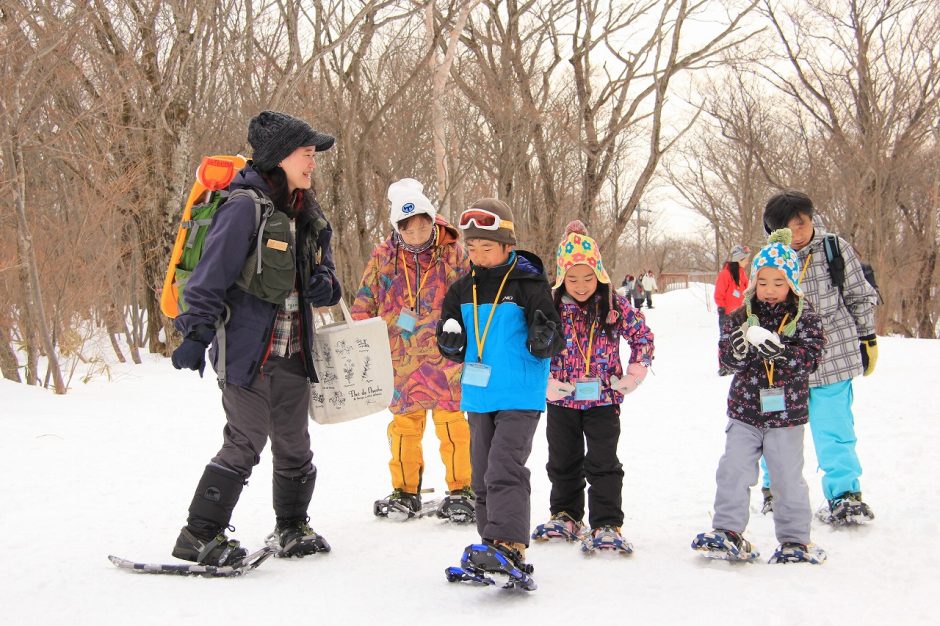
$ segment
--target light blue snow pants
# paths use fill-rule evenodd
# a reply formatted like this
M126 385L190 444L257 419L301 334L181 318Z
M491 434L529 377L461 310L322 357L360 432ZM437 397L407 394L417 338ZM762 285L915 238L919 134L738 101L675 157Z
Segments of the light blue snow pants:
M847 492L861 492L859 478L863 472L856 451L857 440L854 429L854 418L851 408L854 399L852 379L827 385L814 387L810 387L809 408L809 422L817 457L818 467L823 471L822 486L825 498L831 500ZM764 487L770 487L770 477L763 457L761 463Z

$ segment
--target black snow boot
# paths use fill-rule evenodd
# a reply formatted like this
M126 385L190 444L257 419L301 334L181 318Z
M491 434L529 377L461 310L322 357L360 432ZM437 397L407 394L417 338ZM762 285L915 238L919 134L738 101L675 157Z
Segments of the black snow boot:
M307 511L314 490L317 470L313 469L309 474L297 477L288 477L275 473L273 477L273 503L276 516L276 529L269 537L268 544L278 549L278 557L300 557L319 552L330 552L330 547L324 538L313 531L308 524L309 519Z
M236 565L247 555L247 551L241 547L238 541L227 537L224 532L228 528L232 513L245 483L243 478L235 472L211 463L206 467L197 487L189 509L187 524L181 531L172 553L174 557L203 564L221 566Z

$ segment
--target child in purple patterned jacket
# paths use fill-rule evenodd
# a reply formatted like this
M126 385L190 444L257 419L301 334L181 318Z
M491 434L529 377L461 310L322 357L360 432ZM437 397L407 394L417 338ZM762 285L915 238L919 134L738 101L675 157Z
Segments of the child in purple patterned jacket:
M556 255L557 271L554 296L566 342L565 349L552 358L547 395L547 437L549 446L548 475L552 485L550 500L551 520L537 527L532 537L538 540L557 538L582 541L582 549L589 552L599 548L632 552L632 545L622 537L623 512L621 496L624 472L617 456L617 449L620 433L620 402L643 382L653 357L653 335L640 312L632 307L628 298L614 293L595 240L587 235L584 225L579 221L569 223ZM631 349L627 363L621 363L620 338L626 339ZM590 483L588 494L590 532L584 525L586 483Z

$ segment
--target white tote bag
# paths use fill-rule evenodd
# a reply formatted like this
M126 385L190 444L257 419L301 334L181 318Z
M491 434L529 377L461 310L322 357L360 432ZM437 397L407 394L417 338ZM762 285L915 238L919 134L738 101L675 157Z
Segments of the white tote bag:
M341 299L340 304L345 320L313 330L313 359L319 383L312 383L309 415L318 424L333 424L355 419L376 413L387 408L394 392L394 380L387 325L381 317L375 317L364 320L353 320L345 302Z

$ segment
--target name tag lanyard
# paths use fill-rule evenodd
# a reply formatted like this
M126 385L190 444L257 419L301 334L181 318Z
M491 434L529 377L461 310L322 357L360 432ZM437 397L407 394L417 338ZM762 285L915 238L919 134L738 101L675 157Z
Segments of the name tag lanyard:
M405 275L407 290L411 306L411 310L417 312L417 308L420 304L419 295L421 290L425 284L428 277L431 272L431 267L434 261L433 256L418 285L416 292L412 294L410 279L407 266L403 252L400 252L402 263L405 269L404 273ZM415 259L416 267L416 282L421 272L420 263L416 255Z
M590 363L592 355L593 345L593 341L597 324L597 317L596 314L590 328L586 353L582 348L577 333L573 331L573 338L575 344L582 356L585 362L583 377L587 377L590 376Z
M773 380L774 368L774 362L771 361L769 365L767 359L763 359L764 368L767 375L768 383L771 388L774 386ZM802 269L798 280L797 285L801 284L812 258L812 253L810 253ZM777 331L778 335L782 332L785 325L788 319L789 313L786 313L781 321Z
M482 363L482 358L485 341L496 309L503 289L508 279L508 277L515 267L519 257L517 257L507 271L501 283L497 292L482 335L480 333L479 325L478 308L477 287L475 270L472 271L472 276L473 284L472 288L473 304L473 311L475 335L475 340L478 352L477 357L478 362Z

